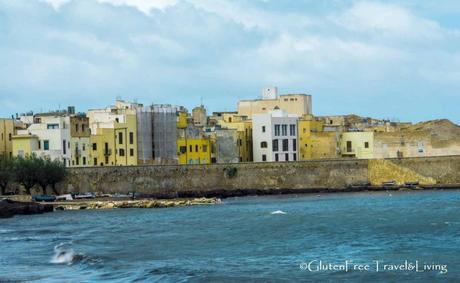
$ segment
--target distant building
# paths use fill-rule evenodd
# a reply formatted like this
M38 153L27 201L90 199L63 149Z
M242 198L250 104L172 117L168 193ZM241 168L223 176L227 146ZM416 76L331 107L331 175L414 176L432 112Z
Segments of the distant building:
M17 122L13 119L0 119L0 158L3 157L12 157L13 153L13 145L12 138L15 134L15 122Z
M340 143L340 149L342 157L351 157L361 159L370 159L374 158L374 132L345 132L341 134Z
M70 117L66 112L53 112L47 113L37 114L33 116L33 123L29 125L27 129L23 130L18 130L17 135L13 136L13 155L23 157L34 154L40 157L63 161L66 166L71 166L72 153L71 150Z
M186 128L182 128L178 129L178 137L177 144L178 160L179 164L209 164L212 162L211 157L211 153L212 147L211 138L203 132L202 127L197 127L190 123Z
M95 166L136 165L138 161L137 138L137 132L136 109L143 106L140 104L126 102L118 99L116 105L103 109L99 109L89 110L87 114L91 131L90 144L91 142L91 164Z
M179 121L179 113L183 113L187 111L182 107L169 105L154 105L137 109L138 141L138 152L139 164L178 164L177 149L177 129Z
M334 131L325 131L324 121L311 115L304 115L298 120L299 150L299 160L305 160L329 158L334 158L338 157L338 146L339 134Z
M70 117L70 126L71 146L72 156L71 165L76 167L81 166L91 166L91 154L90 156L91 151L90 140L91 133L89 125L89 120L85 114L78 114Z
M199 106L192 109L192 116L193 122L195 126L202 127L207 126L207 113L205 107L202 105Z
M255 162L276 161L298 161L298 135L297 131L298 127L298 119L297 115L289 114L285 111L278 109L265 114L254 114L253 119L253 144L254 160Z
M238 102L238 115L246 116L251 120L254 114L258 114L267 113L276 109L280 109L285 111L290 114L295 114L299 117L306 114L312 114L312 100L311 95L301 94L292 94L278 95L278 91L276 87L271 87L263 89L261 99L247 100L242 100Z

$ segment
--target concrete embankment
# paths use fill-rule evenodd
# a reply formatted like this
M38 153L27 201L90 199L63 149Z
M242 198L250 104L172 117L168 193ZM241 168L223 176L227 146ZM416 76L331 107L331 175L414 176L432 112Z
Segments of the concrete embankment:
M409 183L418 183L420 188L460 188L460 156L447 156L445 157L431 157L373 160L343 159L280 163L254 163L172 166L93 167L69 169L68 178L57 187L61 193L76 192L122 193L135 192L146 195L159 198L202 197L221 197L270 194L294 193L333 192L391 189L398 189ZM393 181L394 186L383 186L383 183Z

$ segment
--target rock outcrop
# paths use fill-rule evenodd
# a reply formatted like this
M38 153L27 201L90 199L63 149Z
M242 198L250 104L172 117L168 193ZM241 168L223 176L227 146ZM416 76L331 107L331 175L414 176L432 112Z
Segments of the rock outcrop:
M19 202L6 199L0 201L0 218L4 218L11 217L15 215L22 215L39 214L47 212L53 212L53 206L48 204L44 205L32 202Z

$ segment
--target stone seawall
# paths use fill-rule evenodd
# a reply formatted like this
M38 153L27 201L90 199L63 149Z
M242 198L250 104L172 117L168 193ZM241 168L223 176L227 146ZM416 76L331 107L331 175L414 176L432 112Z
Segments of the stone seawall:
M253 163L202 165L170 166L93 167L70 169L68 179L57 187L61 193L77 192L125 193L134 191L138 193L161 197L214 196L223 196L288 192L311 192L328 190L337 191L348 189L367 183L378 186L384 182L393 180L400 184L407 182L419 182L424 185L455 185L460 184L460 156L449 156L449 157L415 158L374 160L341 159L283 163Z

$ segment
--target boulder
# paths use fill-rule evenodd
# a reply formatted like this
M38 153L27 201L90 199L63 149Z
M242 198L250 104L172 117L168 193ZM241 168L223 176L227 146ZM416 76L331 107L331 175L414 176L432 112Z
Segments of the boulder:
M46 204L44 205L38 203L32 202L21 202L5 199L0 201L0 218L4 218L11 217L15 215L22 215L39 214L47 212L53 212L53 205Z

